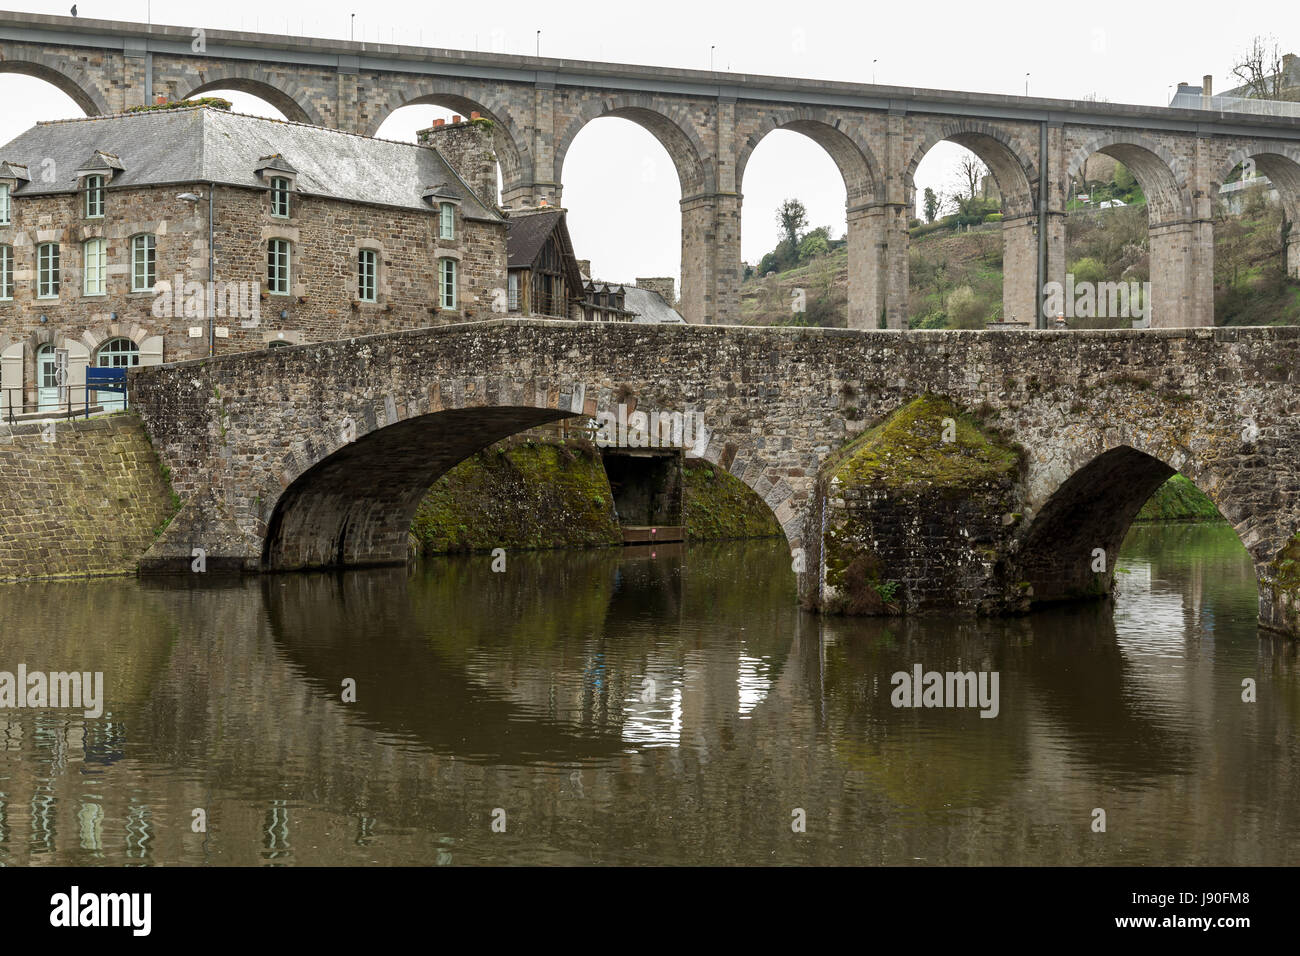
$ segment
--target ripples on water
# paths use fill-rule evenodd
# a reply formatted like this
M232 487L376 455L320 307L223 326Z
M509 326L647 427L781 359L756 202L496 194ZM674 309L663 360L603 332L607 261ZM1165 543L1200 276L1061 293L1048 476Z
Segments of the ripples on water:
M104 581L18 585L0 589L0 668L104 670L109 705L98 721L63 712L0 711L0 863L125 864L840 863L844 864L1295 863L1300 687L1294 642L1258 633L1252 567L1230 527L1198 525L1135 529L1124 548L1115 606L1068 607L1008 621L819 619L798 611L783 541L510 556L507 574L492 574L489 556L432 560L418 569L220 581ZM918 663L935 671L995 669L1000 673L1000 716L981 720L977 710L894 709L890 674ZM190 832L192 809L208 811L209 833ZM1258 681L1258 703L1240 701L1244 677ZM1091 833L1092 810L1106 809L1108 833ZM340 702L343 679L356 680L357 703ZM806 813L807 833L791 832L795 809ZM496 809L505 811L505 833L491 831Z

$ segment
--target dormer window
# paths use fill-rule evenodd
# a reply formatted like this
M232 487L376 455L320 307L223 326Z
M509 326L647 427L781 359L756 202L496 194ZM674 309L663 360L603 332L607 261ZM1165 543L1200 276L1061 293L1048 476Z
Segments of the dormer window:
M0 184L0 226L11 225L11 213L10 186L7 184Z
M84 180L84 214L86 218L102 218L104 214L104 177L100 175L87 175Z
M276 218L286 219L290 217L290 180L284 177L271 177L271 215Z
M455 240L455 208L453 204L449 202L442 202L440 205L440 239L445 240Z

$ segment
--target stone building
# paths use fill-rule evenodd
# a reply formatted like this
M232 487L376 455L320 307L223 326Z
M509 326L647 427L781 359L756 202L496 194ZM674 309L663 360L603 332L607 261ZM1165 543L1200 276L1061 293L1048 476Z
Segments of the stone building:
M423 131L422 146L200 107L163 109L37 124L0 150L0 409L42 412L82 398L86 367L150 364L491 317L505 310L506 264L505 221L479 181L491 166L473 146L486 144L472 123ZM444 147L468 168L468 181L440 150Z

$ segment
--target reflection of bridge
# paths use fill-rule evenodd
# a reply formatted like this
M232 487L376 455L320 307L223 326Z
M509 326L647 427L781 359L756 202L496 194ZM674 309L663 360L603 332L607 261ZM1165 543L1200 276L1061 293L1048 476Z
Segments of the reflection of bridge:
M410 520L429 485L458 461L507 435L541 423L628 403L642 410L695 410L707 425L703 456L751 486L773 510L792 546L811 558L800 585L815 594L821 557L819 468L844 439L923 392L940 394L974 410L1026 451L1017 489L1019 520L997 580L1009 586L1027 581L1042 598L1078 593L1094 582L1095 549L1104 549L1108 576L1128 526L1145 501L1175 468L1199 483L1234 526L1256 564L1264 622L1294 628L1287 590L1274 588L1272 566L1300 524L1300 424L1295 417L1300 328L1130 332L920 333L701 327L597 327L582 323L502 321L413 331L131 371L134 401L186 505L145 561L152 568L188 568L194 547L206 551L209 565L269 570L404 563Z
M847 193L850 327L904 326L908 291L908 221L914 214L913 173L929 148L946 139L971 149L989 166L1003 200L1004 317L1028 322L1039 314L1036 289L1066 277L1065 206L1070 181L1093 153L1103 152L1123 162L1139 181L1149 202L1153 323L1164 326L1213 324L1213 198L1239 162L1249 158L1279 187L1291 221L1300 220L1300 118L911 89L315 39L132 24L27 14L0 13L0 71L36 75L58 86L92 116L150 103L157 94L179 99L222 88L260 95L292 120L373 134L394 110L409 104L434 103L463 112L477 111L493 120L506 204L560 202L565 154L585 125L603 116L621 116L646 128L667 149L681 182L683 312L691 322L734 322L739 312L741 190L747 161L764 137L777 128L798 131L822 145L840 170ZM1300 274L1300 235L1293 230L1287 255L1291 274Z

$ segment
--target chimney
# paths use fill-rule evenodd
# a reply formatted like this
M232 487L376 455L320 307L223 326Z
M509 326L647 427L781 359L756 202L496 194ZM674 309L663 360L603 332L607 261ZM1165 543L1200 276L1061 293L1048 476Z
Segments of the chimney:
M493 145L491 121L474 116L467 122L457 115L450 124L436 119L431 127L417 132L417 141L421 145L434 147L482 201L492 208L496 208L498 194L496 160Z
M1206 75L1203 77L1202 96L1202 107L1207 109L1212 108L1213 88L1213 75Z
M657 293L663 298L668 305L676 306L675 279L671 277L638 277L635 281L635 287L641 289Z
M592 278L591 260L585 259L578 259L577 263L580 273L588 278Z

